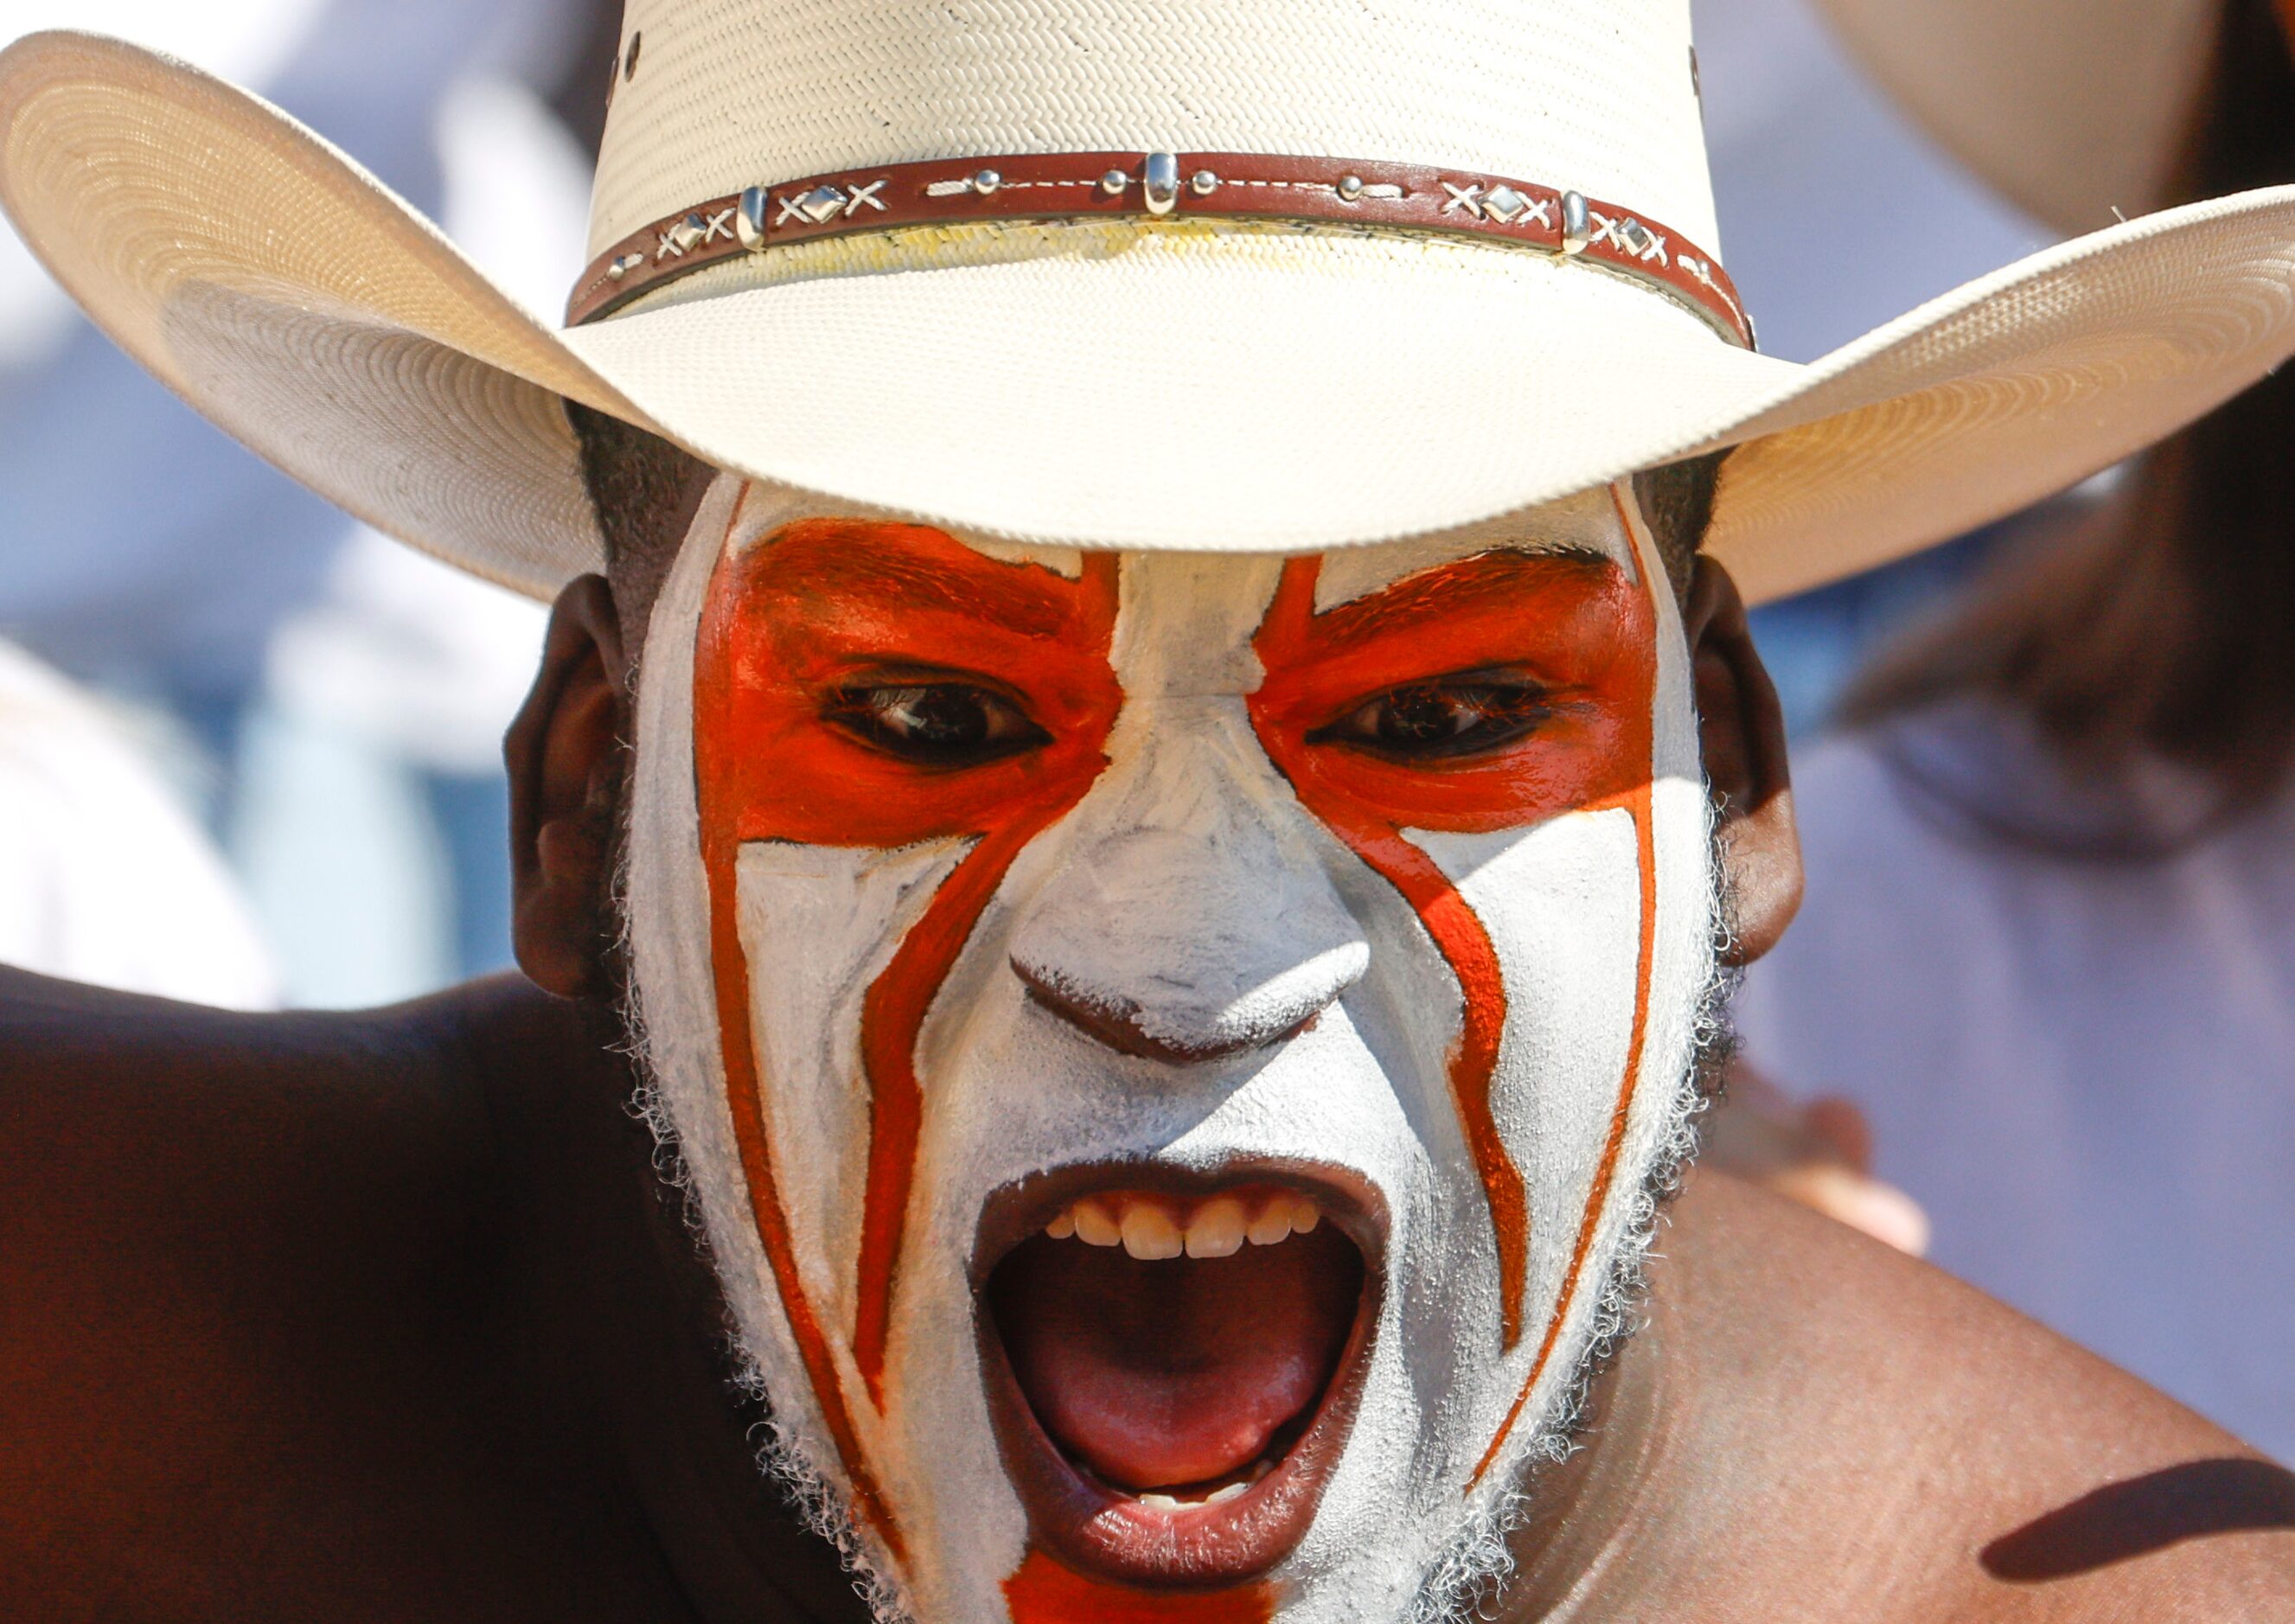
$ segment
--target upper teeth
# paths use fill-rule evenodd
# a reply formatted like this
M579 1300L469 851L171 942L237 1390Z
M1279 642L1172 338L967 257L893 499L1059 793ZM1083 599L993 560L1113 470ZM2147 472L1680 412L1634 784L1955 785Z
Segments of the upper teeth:
M1312 1199L1284 1190L1247 1198L1229 1194L1212 1197L1188 1210L1160 1196L1121 1194L1082 1197L1053 1219L1045 1231L1054 1240L1074 1238L1098 1247L1122 1246L1131 1257L1146 1260L1227 1257L1239 1252L1246 1240L1258 1246L1278 1244L1292 1235L1311 1233L1322 1218Z

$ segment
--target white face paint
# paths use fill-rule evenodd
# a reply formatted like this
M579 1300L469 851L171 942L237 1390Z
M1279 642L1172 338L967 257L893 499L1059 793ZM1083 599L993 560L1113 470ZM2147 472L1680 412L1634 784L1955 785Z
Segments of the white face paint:
M820 512L723 479L706 502L654 614L642 683L630 904L648 1057L697 1189L725 1290L796 1463L827 1487L888 1597L927 1619L1050 1620L1124 1605L1177 1620L1401 1619L1459 1539L1553 1444L1613 1280L1638 1243L1644 1182L1680 1126L1709 954L1711 876L1687 652L1670 592L1627 491L1601 492L1471 535L1311 559L1039 554Z

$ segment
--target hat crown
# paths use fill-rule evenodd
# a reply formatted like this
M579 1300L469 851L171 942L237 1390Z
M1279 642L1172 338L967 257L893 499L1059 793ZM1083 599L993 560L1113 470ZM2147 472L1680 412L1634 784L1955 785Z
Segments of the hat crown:
M910 161L1010 154L1155 150L1251 152L1432 165L1537 182L1614 200L1711 247L1716 236L1691 43L1687 0L629 0L592 218L592 252L702 200L819 174Z

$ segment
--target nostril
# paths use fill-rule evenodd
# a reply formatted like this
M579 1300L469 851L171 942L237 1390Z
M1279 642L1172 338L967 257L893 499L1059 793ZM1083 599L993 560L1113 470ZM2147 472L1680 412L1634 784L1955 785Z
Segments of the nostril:
M1323 1011L1360 978L1368 960L1367 949L1337 950L1226 1005L1205 1006L1185 1000L1159 1000L1153 1007L1015 954L1009 961L1033 1002L1117 1052L1177 1065L1197 1064L1271 1046L1315 1027Z
M1203 828L1132 828L1071 850L1020 907L1003 950L1033 1002L1112 1051L1180 1065L1248 1054L1290 1039L1359 982L1370 967L1368 939L1311 849L1288 844L1287 825L1190 789L1188 804L1208 809Z
M1015 956L1009 962L1033 1001L1099 1042L1123 1054L1177 1065L1197 1064L1257 1049L1288 1037L1316 1019L1314 1012L1283 1031L1264 1033L1249 1032L1207 1032L1196 1037L1150 1029L1164 1023L1156 1022L1135 1001L1082 986L1055 972L1032 967Z

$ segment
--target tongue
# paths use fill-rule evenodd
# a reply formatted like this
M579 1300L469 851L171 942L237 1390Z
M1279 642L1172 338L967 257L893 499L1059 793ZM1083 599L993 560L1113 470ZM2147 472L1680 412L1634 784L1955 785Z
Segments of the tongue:
M1243 1473L1272 1450L1286 1424L1303 1420L1327 1384L1355 1317L1360 1288L1360 1261L1352 1244L1328 1227L1222 1259L1138 1261L1123 1251L1037 1236L1014 1251L989 1282L989 1302L1020 1387L1046 1431L1061 1448L1112 1484L1135 1492L1207 1483Z

